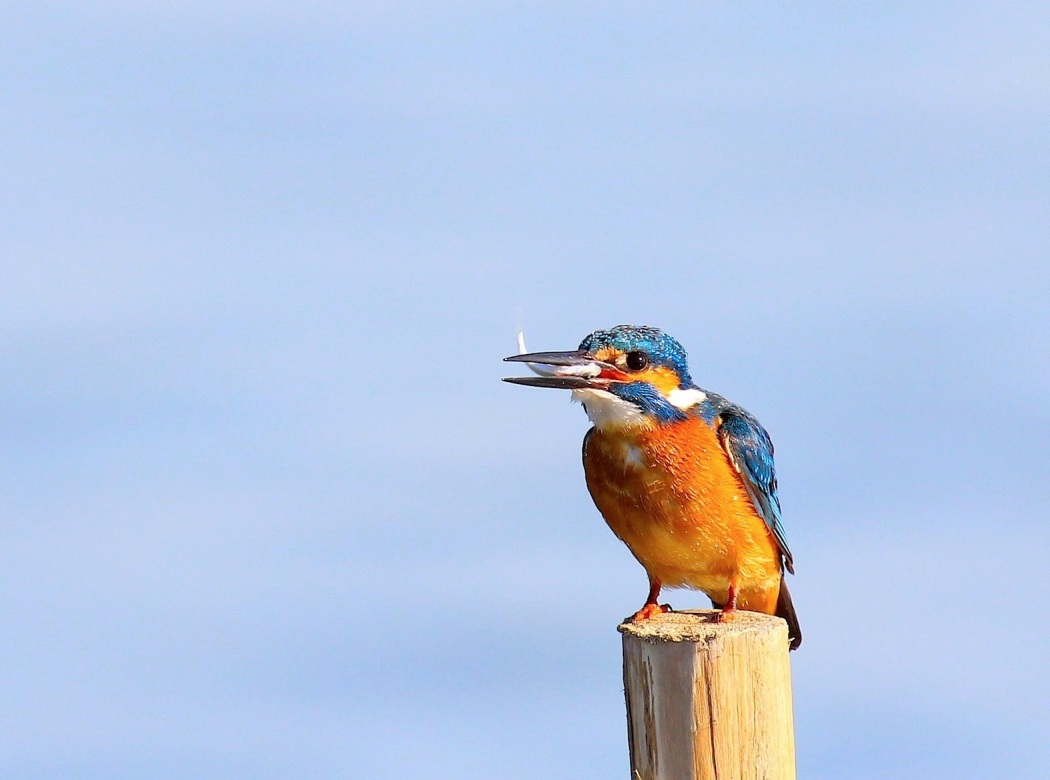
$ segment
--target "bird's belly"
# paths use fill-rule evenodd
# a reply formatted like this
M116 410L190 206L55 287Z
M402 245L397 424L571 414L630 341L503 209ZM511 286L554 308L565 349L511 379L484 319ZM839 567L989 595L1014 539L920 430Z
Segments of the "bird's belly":
M593 435L586 448L585 467L589 491L607 523L651 575L668 587L689 587L702 590L721 602L734 580L746 589L777 592L781 574L779 554L763 520L757 515L743 487L713 435L710 442L691 440L686 448L682 442L658 442L652 436L616 437Z

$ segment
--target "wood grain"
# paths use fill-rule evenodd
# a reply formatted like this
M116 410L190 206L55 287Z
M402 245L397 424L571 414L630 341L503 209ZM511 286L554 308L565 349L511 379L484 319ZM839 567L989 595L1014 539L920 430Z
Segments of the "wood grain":
M725 623L714 622L718 611L671 612L637 624L622 623L625 693L627 705L632 780L795 780L795 761L787 626L781 618L741 610Z

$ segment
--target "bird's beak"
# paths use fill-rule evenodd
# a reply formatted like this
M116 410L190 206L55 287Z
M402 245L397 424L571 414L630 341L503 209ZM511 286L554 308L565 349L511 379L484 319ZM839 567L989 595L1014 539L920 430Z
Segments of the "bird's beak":
M628 376L612 364L597 360L584 350L562 352L543 352L520 354L503 358L507 362L517 362L524 363L539 376L533 377L516 377L504 378L506 382L527 386L566 389L605 389L611 382L628 380Z

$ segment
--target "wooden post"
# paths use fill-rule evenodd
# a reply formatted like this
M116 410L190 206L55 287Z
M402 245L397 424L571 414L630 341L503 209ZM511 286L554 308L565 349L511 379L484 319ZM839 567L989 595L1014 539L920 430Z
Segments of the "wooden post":
M618 627L623 636L624 674L632 780L795 780L795 764L788 637L785 621L771 616L741 610L725 623L713 623L717 611L670 612L637 624L625 623Z

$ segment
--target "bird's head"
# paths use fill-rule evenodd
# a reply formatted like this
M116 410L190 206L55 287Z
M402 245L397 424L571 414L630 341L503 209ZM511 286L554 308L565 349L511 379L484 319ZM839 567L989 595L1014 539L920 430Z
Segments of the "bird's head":
M570 389L598 428L611 428L668 423L684 419L688 410L705 399L705 394L694 385L689 374L685 350L675 339L655 328L643 326L621 325L608 330L596 331L587 336L576 351L528 353L507 357L506 361L527 363L539 376L506 378L508 382L531 386Z

